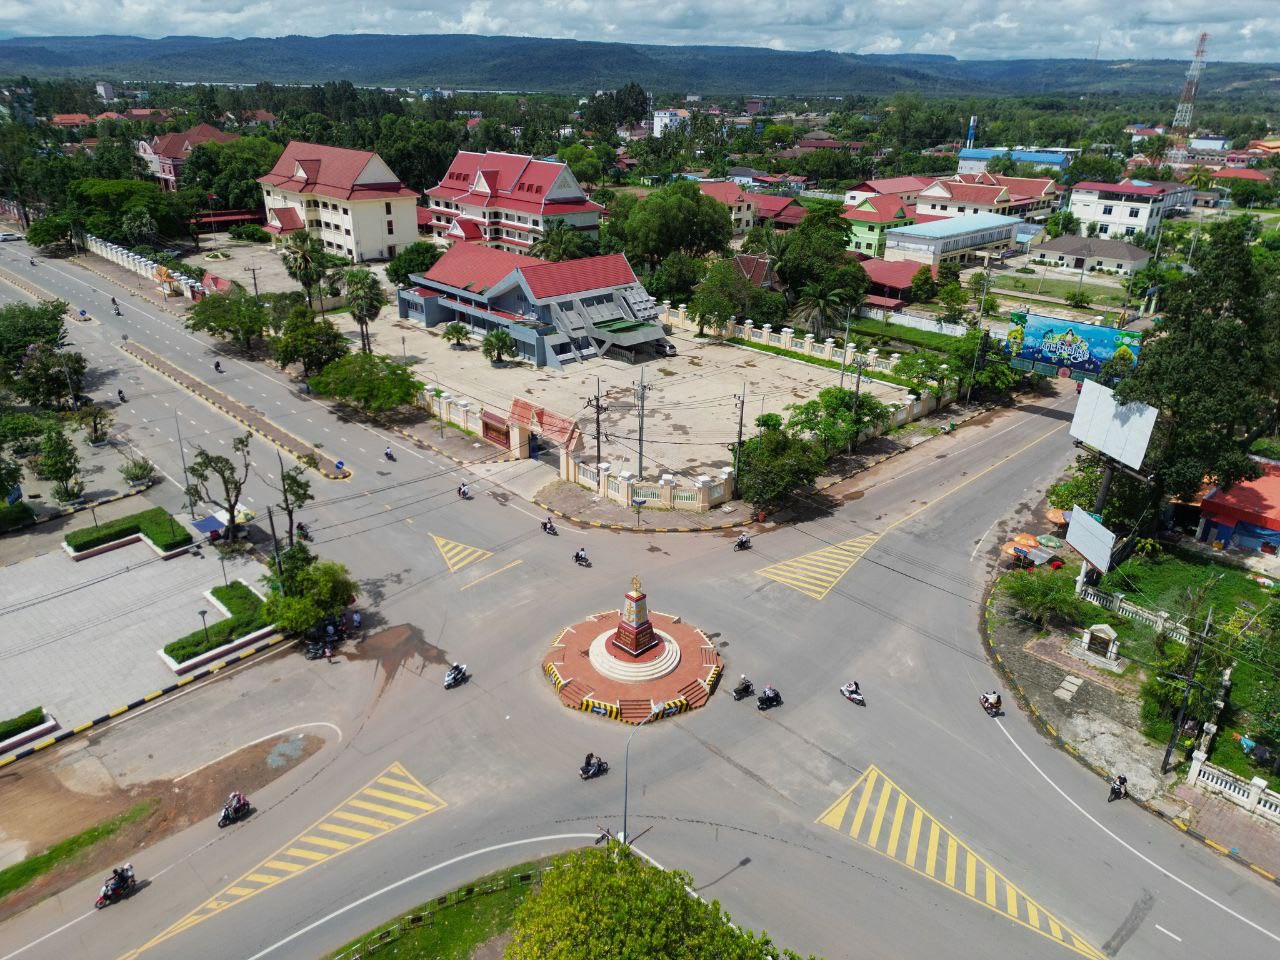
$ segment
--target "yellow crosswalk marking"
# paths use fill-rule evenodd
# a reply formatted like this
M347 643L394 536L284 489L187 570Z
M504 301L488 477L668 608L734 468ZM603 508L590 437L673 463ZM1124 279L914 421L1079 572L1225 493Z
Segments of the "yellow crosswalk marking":
M821 600L878 540L881 534L870 533L758 570L759 574L798 591L816 600Z
M996 912L1089 960L1105 960L1101 952L1020 890L944 825L925 810L876 767L872 766L819 816L816 822L837 831L923 876L945 886L974 903Z
M492 552L478 547L474 547L431 534L433 540L450 572L454 573L472 563L486 559L492 556Z
M395 763L370 782L277 851L147 943L125 955L120 960L132 960L143 952L222 911L369 841L376 839L445 807L445 802L415 779L401 764ZM343 824L358 824L361 829Z

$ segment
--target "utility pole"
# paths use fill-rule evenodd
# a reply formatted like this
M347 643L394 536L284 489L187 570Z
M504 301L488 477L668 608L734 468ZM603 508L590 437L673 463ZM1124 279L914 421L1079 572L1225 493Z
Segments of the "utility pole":
M1203 632L1192 640L1195 644L1190 668L1185 678L1186 682L1183 698L1163 759L1161 769L1163 775L1168 773L1173 749L1184 723L1193 684L1196 684L1195 678L1205 639L1212 627L1212 607L1207 615Z
M272 548L278 577L280 577L282 591L283 593L284 581L279 552L278 541L274 524L273 511L273 507L268 506L268 518L272 539Z
M256 273L262 268L255 266L248 266L243 268L244 272L249 272L252 276L252 280L255 300L259 295Z
M191 519L195 521L195 510L194 499L191 493L190 483L185 455L184 445L181 433L179 414L175 413L175 425L178 438L180 457L182 463L184 478L184 492L187 496L188 503Z
M282 456L277 448L277 456L279 465L281 485L281 490L283 501L281 505L286 515L286 519L289 523L288 531L290 548L294 545L293 532L293 525L290 519L292 513L288 495L287 486L284 478L285 472Z
M644 369L642 365L640 383L635 392L635 398L638 405L639 424L638 447L636 476L639 480L643 475L644 417L645 400L649 388L644 382Z
M602 405L600 395L600 380L597 376L597 388L594 398L587 398L587 406L593 408L595 413L596 466L598 475L599 466L602 461L601 441L602 437L601 424L601 414L608 411L607 405Z
M846 307L846 317L844 333L844 340L842 348L839 386L842 391L845 376L849 345L849 335L851 311L851 306Z
M737 443L734 455L734 469L735 477L739 475L740 471L740 459L743 440L744 414L746 395L746 382L744 381L742 394L734 396L738 402L739 412Z

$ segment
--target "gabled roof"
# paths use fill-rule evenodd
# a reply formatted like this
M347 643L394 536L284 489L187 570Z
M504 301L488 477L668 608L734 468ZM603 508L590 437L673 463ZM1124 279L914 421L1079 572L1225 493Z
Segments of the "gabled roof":
M423 277L427 280L451 287L482 293L520 267L543 263L538 259L474 243L454 243Z
M772 219L777 217L785 210L793 206L801 206L791 197L767 194L754 194L750 196L754 202L757 214L763 219Z
M637 280L625 256L621 253L556 262L535 261L532 265L522 265L519 269L535 299L540 300L594 290L635 284Z
M459 151L438 185L426 191L426 196L489 209L508 209L541 213L545 215L603 211L603 207L588 199L566 164L552 160L536 160L529 156L494 151L485 153ZM567 194L548 202L547 197L562 176L567 177L572 185Z
M871 192L884 195L917 192L929 186L935 181L935 177L915 176L901 176L897 177L866 180L852 189L857 192Z
M886 261L877 257L860 261L871 282L892 289L904 289L909 288L915 275L924 264L910 260L894 261ZM930 270L936 278L938 268L934 265Z
M1071 256L1100 258L1121 261L1137 261L1150 259L1150 253L1141 247L1121 240L1096 237L1092 238L1070 235L1064 235L1044 242L1037 247L1037 251L1048 251Z
M883 223L911 217L914 212L910 206L903 203L896 194L876 195L865 198L856 205L846 207L841 216L845 219L861 222Z
M305 226L297 209L291 206L267 207L267 222L265 229L269 232L281 235L303 229Z
M64 126L73 126L86 125L94 122L94 119L83 113L72 113L68 114L54 114L50 120L51 125Z
M1074 190L1095 191L1099 193L1118 194L1154 197L1189 189L1186 185L1175 183L1134 180L1127 178L1117 183L1086 181L1075 184Z
M747 254L739 254L734 257L735 265L747 280L756 286L767 288L772 287L776 283L771 261L768 257Z
M386 199L418 196L415 192L406 187L397 179L375 183L361 183L357 182L371 164L376 162L382 168L385 164L377 154L372 152L291 141L269 173L258 179L258 183L296 193L305 193L350 200Z
M206 123L202 123L186 131L156 136L151 142L152 152L158 156L171 159L185 159L196 145L210 141L226 143L239 139L238 135L224 132Z
M948 180L939 180L920 193L921 198L948 198L960 202L993 205L1008 202L1011 198L1008 191L1002 186L991 186L980 184L973 184Z
M735 183L727 181L708 182L704 181L698 183L699 190L705 195L711 197L728 206L737 205L752 202L756 197Z
M948 179L957 182L1004 187L1009 190L1011 195L1019 195L1027 197L1051 196L1056 193L1056 182L1051 178L1013 177L995 174L984 171L977 173L959 173Z
M1265 171L1253 168L1223 168L1212 174L1213 180L1229 179L1247 180L1261 182L1269 182L1271 178Z

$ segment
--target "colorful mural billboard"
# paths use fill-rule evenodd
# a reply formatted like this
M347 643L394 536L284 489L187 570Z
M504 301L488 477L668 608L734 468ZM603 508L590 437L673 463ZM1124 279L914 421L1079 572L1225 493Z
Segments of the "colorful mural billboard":
M1141 334L1091 323L1030 313L1013 312L1005 346L1013 366L1053 376L1062 368L1068 368L1075 379L1096 376L1103 364L1122 348L1126 348L1136 360L1140 350Z

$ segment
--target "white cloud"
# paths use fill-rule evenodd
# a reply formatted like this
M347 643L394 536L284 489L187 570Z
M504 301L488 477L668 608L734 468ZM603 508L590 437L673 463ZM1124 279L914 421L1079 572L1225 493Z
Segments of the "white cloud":
M907 50L968 58L1091 57L1100 40L1099 56L1188 59L1201 30L1210 32L1209 60L1280 60L1280 19L1277 0L1131 0L1060 0L1048 5L1021 0L786 0L771 4L745 4L738 0L537 0L520 4L490 0L306 0L121 0L0 0L0 26L22 35L113 33L155 37L174 33L237 37L370 32L504 34L669 44L732 44L795 50L822 49L875 53Z

